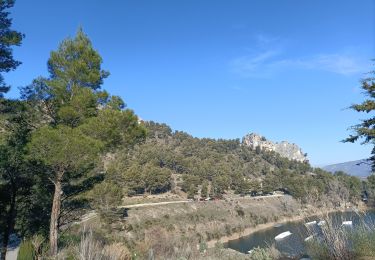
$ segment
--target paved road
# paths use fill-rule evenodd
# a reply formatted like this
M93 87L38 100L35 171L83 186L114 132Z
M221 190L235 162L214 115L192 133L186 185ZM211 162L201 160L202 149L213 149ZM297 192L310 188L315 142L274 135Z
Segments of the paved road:
M6 256L6 260L17 260L18 253L19 249L19 247L15 247L17 248L8 248L8 250Z
M20 240L15 234L13 234L10 236L10 240L9 242L6 256L6 260L17 260L18 253L19 249L19 245L21 241Z

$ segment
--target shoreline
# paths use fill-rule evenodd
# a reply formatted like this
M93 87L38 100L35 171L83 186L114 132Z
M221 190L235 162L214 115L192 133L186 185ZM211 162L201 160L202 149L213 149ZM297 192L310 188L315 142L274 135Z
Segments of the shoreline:
M304 215L300 215L293 217L286 217L282 218L279 220L257 225L257 226L245 228L242 232L238 232L230 235L228 236L224 236L219 239L207 241L207 249L211 249L215 247L216 243L226 243L232 240L234 240L238 239L242 237L248 236L256 232L266 230L271 228L279 224L284 224L290 222L296 222L304 220L304 219L316 216L333 213L334 212L342 212L351 211L354 209L327 209L329 210L320 211L319 213L315 212L310 214ZM364 209L359 209L360 211L364 211Z

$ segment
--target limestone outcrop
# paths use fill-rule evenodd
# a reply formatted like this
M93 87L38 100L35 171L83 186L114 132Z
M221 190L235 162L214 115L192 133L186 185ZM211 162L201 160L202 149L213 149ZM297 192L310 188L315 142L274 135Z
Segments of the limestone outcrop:
M249 147L255 151L258 147L263 151L273 151L290 160L295 160L300 162L304 162L308 160L306 154L303 153L301 148L295 144L292 144L286 141L283 141L279 143L275 143L266 139L266 138L260 135L253 133L243 136L242 144Z

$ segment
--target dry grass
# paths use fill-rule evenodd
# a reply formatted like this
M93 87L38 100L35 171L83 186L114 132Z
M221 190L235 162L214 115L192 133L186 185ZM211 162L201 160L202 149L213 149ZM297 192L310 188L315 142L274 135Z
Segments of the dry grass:
M308 253L313 259L336 260L368 259L375 259L375 226L373 222L365 221L366 217L365 215L358 215L359 221L354 227L345 226L341 224L345 220L341 215L338 219L331 216L324 216L325 225L321 226L321 230L317 235L316 230L309 229L310 235L314 235L314 239L310 240L307 244Z
M261 198L253 200L244 198L239 200L229 201L200 202L152 207L137 208L129 210L125 226L125 232L117 234L123 237L132 250L142 257L147 257L151 254L157 259L198 259L204 255L206 246L205 242L211 240L216 240L224 236L229 236L235 233L240 233L247 228L254 227L260 224L278 221L280 217L291 217L299 214L300 210L300 204L290 197L281 197L279 198L269 198L265 199Z
M131 255L128 249L121 243L114 243L107 245L102 242L96 238L92 229L85 226L81 232L81 239L79 245L72 247L66 254L70 256L71 258L79 260L127 260L131 259ZM61 259L65 259L62 253Z
M139 195L128 197L128 196L123 198L122 201L122 205L130 205L146 203L166 202L167 201L178 201L186 199L186 198L177 195L170 192L166 192L166 193L154 195Z

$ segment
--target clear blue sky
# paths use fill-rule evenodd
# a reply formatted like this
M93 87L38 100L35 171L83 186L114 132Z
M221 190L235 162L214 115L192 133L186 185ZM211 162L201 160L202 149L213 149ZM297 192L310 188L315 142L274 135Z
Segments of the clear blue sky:
M16 71L6 75L6 80L14 86L8 97L18 97L17 86L26 85L39 75L47 76L46 64L50 51L56 49L59 42L68 36L73 36L79 26L83 27L104 59L103 67L111 72L111 76L105 81L104 88L114 94L120 95L142 119L166 123L176 130L182 130L198 137L229 138L240 138L248 132L257 132L274 141L287 140L298 144L307 152L313 165L321 165L369 157L370 147L339 142L349 134L347 128L366 116L344 109L351 104L362 100L359 81L371 67L371 58L375 58L375 3L369 0L306 1L294 0L273 1L221 0L160 0L156 1L74 0L55 1L47 0L17 0L15 7L11 10L14 21L14 28L27 34L23 44L15 50L15 56L24 63Z

